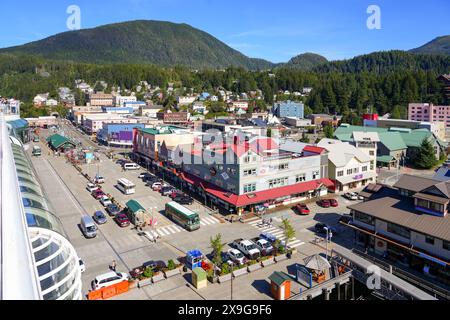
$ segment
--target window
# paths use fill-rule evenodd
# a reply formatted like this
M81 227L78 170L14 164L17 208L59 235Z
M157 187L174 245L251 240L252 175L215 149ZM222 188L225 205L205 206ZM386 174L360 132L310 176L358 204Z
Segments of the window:
M272 188L274 188L284 186L288 184L288 177L286 177L282 178L272 179L268 181L269 183L269 189Z
M296 183L301 182L307 181L306 180L306 175L307 174L303 173L296 176Z
M337 177L342 177L344 175L344 171L342 170L341 170L337 172Z
M250 158L252 157L248 156L245 156L244 159L245 164L246 163L250 162Z
M373 170L374 168L374 161L371 161L370 166L370 170Z
M443 240L443 249L450 251L450 242L448 241Z
M375 221L374 217L371 216L363 213L359 212L356 211L354 216L355 220L357 220L366 224L373 225L375 225Z
M352 169L347 169L346 173L347 171L347 175L351 175L352 173Z
M318 179L319 177L319 171L313 171L312 174L312 178L314 179Z
M423 207L424 208L428 208L428 201L423 199L418 198L417 201L417 206Z
M429 236L425 236L425 242L429 244L434 245L435 241L434 237Z
M444 210L444 206L441 204L433 202L429 202L429 208L434 211L439 212L443 212Z
M280 164L278 167L279 170L285 170L289 168L289 167L288 163L282 163L284 164Z
M369 155L371 156L375 156L373 155L375 154L373 150L371 150L370 152L369 150Z
M359 173L359 168L354 168L353 171L353 173Z
M248 193L256 191L256 183L252 183L250 184L245 184L244 187L244 193Z
M367 170L367 166L363 166L362 168L362 172L366 172Z
M256 169L254 168L252 169L247 169L243 171L243 175L246 176L252 176L256 175Z
M397 224L389 223L387 225L387 231L391 233L395 234L408 239L410 238L410 230Z

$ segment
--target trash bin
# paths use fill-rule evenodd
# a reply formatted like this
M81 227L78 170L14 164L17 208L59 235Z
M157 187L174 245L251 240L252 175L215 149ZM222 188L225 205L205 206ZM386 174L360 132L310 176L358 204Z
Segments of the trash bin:
M207 274L205 270L201 268L198 267L193 269L191 277L192 283L198 290L207 286Z

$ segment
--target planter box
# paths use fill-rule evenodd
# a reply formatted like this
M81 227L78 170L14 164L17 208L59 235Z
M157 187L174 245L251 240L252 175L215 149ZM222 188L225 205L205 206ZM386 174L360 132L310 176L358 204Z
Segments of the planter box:
M152 282L155 283L156 283L160 281L165 279L164 274L162 273L155 275L152 277Z
M274 257L272 257L268 259L262 261L261 264L264 267L266 267L271 265L275 263Z
M181 268L174 268L176 269L165 271L164 270L164 274L165 278L171 278L169 277L175 276L181 274Z
M152 279L150 278L146 278L148 279L140 280L139 279L137 286L139 287L137 288L141 288L143 287L151 284L152 283Z
M234 277L238 277L248 273L247 268L243 268L238 270L233 271L233 273L232 273Z
M262 265L259 263L255 263L255 264L248 266L247 269L248 272L252 272L254 271L262 268Z
M231 279L231 273L224 275L218 277L218 282L221 283L228 281L232 280Z
M282 261L287 259L287 255L285 254L280 254L282 255L275 256L275 261L278 262Z

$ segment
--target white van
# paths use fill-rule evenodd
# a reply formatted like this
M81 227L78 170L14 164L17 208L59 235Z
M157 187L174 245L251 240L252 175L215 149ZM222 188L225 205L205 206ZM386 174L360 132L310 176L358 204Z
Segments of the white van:
M94 222L94 221L91 216L86 215L81 218L80 226L82 231L86 238L92 238L96 237L97 233L97 227Z
M119 283L123 281L128 281L129 277L126 273L120 272L116 272L112 271L98 276L93 280L92 285L92 289L95 290L113 285Z
M127 170L135 170L140 169L140 166L138 164L134 163L125 163L123 166L124 169Z

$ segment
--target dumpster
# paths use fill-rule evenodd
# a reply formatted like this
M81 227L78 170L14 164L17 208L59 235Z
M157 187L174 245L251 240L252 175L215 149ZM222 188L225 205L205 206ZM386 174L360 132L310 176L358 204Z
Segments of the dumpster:
M207 285L207 274L205 270L199 267L197 267L193 269L191 277L192 283L197 289L201 289L206 287Z

